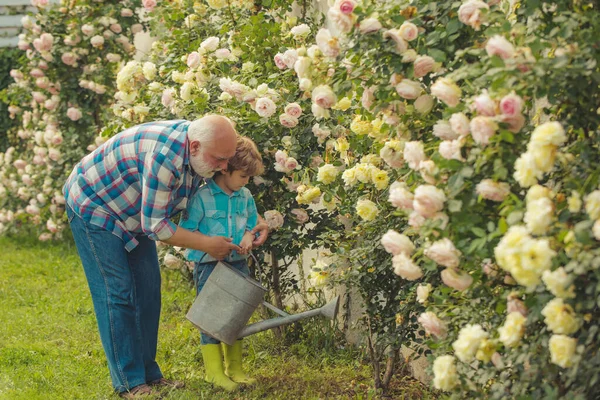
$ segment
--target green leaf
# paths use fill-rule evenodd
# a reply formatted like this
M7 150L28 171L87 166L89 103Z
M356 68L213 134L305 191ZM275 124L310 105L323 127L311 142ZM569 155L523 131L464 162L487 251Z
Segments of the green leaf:
M484 238L486 237L486 233L484 229L478 227L474 227L471 229L474 234L479 237Z

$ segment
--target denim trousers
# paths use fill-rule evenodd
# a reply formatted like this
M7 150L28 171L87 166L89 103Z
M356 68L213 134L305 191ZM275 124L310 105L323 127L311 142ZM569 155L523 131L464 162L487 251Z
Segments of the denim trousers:
M193 274L193 277L196 287L197 296L203 288L207 280L217 264L217 261L204 263L200 262L195 263ZM231 266L241 272L245 275L249 275L248 265L246 260L242 260L238 261L226 262ZM201 345L212 344L219 344L220 341L204 333L201 333Z
M81 259L91 294L101 340L107 360L113 386L116 392L123 392L136 386L156 380L163 376L156 361L157 342L161 302L161 278L155 242L144 235L136 236L140 244L130 252L126 251L122 240L111 232L86 222L67 206L67 214L79 255Z

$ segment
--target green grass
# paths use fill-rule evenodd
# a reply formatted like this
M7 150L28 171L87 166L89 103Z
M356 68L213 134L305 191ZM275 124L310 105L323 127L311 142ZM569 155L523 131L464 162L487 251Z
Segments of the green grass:
M0 399L115 399L98 334L90 296L76 250L72 244L41 243L27 238L0 238ZM254 335L246 340L246 368L259 382L233 394L224 393L204 381L198 333L184 317L195 296L192 287L178 271L163 271L163 308L159 338L158 361L166 377L185 381L186 388L175 391L162 391L161 396L165 399L366 399L374 397L370 372L359 349L337 349L332 346L324 348L315 337L288 346L276 340L270 331ZM422 385L406 377L398 377L393 384L393 399L431 398Z

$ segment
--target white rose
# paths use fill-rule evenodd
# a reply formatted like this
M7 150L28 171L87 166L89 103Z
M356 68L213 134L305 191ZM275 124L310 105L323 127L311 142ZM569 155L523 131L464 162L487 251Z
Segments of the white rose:
M438 151L443 158L449 160L453 159L461 161L465 160L462 155L461 151L462 147L462 140L447 140L442 142L441 142L439 146Z
M219 47L220 39L217 37L210 37L201 42L200 47L201 48L207 51L207 52L214 51Z
M438 120L433 128L433 135L443 140L453 140L458 138L459 134L453 130L450 123L446 121L442 120Z
M403 183L398 182L394 182L390 187L389 196L389 202L396 207L407 210L413 208L413 204L414 196L406 187Z
M413 206L414 210L424 217L427 218L432 216L443 209L444 203L446 201L446 197L443 191L431 185L420 185L415 191Z
M424 146L421 141L413 141L405 143L403 154L406 161L411 169L415 170L419 169L421 162L425 160Z
M310 32L310 27L306 24L302 24L291 28L291 30L290 31L295 38L297 39L306 37Z
M427 300L432 289L432 285L428 283L428 284L425 285L421 284L417 286L416 294L417 296L417 301L422 304L424 304Z
M461 136L467 136L470 132L470 122L468 118L465 114L461 113L455 113L450 117L449 122L452 130Z
M510 192L510 187L508 183L502 182L496 182L490 179L483 179L476 187L476 191L478 195L485 199L498 202L502 202L507 197Z
M259 116L268 118L274 114L276 110L276 104L269 98L265 97L261 97L256 100L255 106L255 110Z

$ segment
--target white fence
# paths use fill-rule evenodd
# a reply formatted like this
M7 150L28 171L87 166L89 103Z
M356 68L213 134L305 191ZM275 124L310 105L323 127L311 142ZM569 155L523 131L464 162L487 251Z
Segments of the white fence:
M18 41L18 34L22 31L21 18L29 12L35 12L37 11L36 7L32 6L30 0L0 0L0 47L13 47L17 45Z

